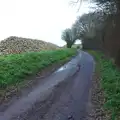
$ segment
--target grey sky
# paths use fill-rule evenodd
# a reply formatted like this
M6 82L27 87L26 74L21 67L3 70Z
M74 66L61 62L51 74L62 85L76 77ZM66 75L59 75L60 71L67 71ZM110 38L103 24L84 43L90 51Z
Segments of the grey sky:
M1 15L0 22L0 40L2 40L10 36L17 36L21 37L34 38L50 42L54 43L61 46L65 44L61 39L61 33L65 28L70 27L75 20L77 16L82 14L88 12L89 8L87 3L82 4L81 8L78 14L77 9L77 7L73 7L68 4L70 0L0 0L0 17Z

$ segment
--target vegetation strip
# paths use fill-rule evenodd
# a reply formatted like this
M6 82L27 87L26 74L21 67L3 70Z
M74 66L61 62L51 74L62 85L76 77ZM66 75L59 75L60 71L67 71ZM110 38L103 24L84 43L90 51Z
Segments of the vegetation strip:
M28 75L32 75L35 74L45 68L57 62L61 62L59 61L66 59L71 56L75 55L76 51L76 49L59 49L61 50L50 51L32 52L20 54L16 54L3 56L0 57L0 88L3 89L4 89L10 85L15 85L19 83L25 79Z
M120 120L120 73L118 69L116 67L111 60L105 59L104 55L100 52L93 51L89 51L90 55L91 53L95 58L97 62L97 67L99 67L101 76L100 82L103 90L104 90L105 102L104 106L105 110L108 110L111 115L111 120Z

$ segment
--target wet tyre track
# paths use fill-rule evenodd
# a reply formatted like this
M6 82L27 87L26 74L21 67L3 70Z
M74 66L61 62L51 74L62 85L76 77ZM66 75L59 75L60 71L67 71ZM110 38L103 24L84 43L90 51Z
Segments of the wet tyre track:
M59 81L59 84L54 85L54 87L45 88L47 89L46 91L41 94L44 96L48 96L44 98L46 99L41 100L37 99L37 101L35 101L29 109L21 114L13 116L9 119L3 119L6 120L70 120L86 120L87 112L87 106L88 102L89 90L91 86L91 81L92 75L94 68L94 62L91 56L84 52L82 52L73 60L75 60L72 65L70 62L70 66L73 66L73 64L77 66L75 67L70 67L69 72L67 71L69 70L64 71L61 74L57 73L59 75L52 80L53 82L57 82L58 77L59 79L63 79L62 76L69 73L70 75L63 80ZM80 69L79 63L80 62L81 67ZM50 83L48 85L52 83L51 81ZM2 119L0 119L0 120L4 120Z

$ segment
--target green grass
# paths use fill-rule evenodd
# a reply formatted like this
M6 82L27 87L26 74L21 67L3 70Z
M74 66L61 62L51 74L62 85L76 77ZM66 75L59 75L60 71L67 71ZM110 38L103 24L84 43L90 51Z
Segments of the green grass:
M75 44L71 46L73 47L71 48L78 48L78 46L81 50L82 46L81 44Z
M0 56L0 89L3 89L9 86L10 85L14 85L23 81L27 76L32 75L49 66L57 62L59 62L65 59L67 59L76 54L76 49L59 49L61 50L49 51L34 52L19 54L15 54L3 56Z
M106 101L104 106L109 112L110 110L111 116L111 120L120 120L120 72L112 62L111 60L106 60L108 59L103 58L103 54L101 52L89 51L89 53L93 55L95 58L98 64L99 70L100 68L101 76L101 85L104 91L105 95L105 97Z
M72 48L77 48L78 46L81 50L82 49L82 45L80 44L74 44L73 43ZM65 46L64 44L63 48L67 48L66 44Z

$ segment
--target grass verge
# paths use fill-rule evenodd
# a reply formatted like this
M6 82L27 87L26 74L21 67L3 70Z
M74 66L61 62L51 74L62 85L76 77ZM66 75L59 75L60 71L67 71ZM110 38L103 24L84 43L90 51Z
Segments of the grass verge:
M112 62L111 60L105 59L104 55L100 52L92 51L87 51L91 54L92 54L97 62L97 69L99 69L101 78L100 81L103 91L104 89L105 102L104 106L105 110L106 110L110 113L108 113L110 116L110 120L120 120L120 72Z
M45 68L46 68L51 65L57 62L59 62L65 59L67 59L76 54L76 49L59 49L61 50L49 51L34 52L19 54L14 54L5 56L1 56L0 59L0 89L4 89L10 85L15 85L23 81L27 76L36 74L38 72Z

